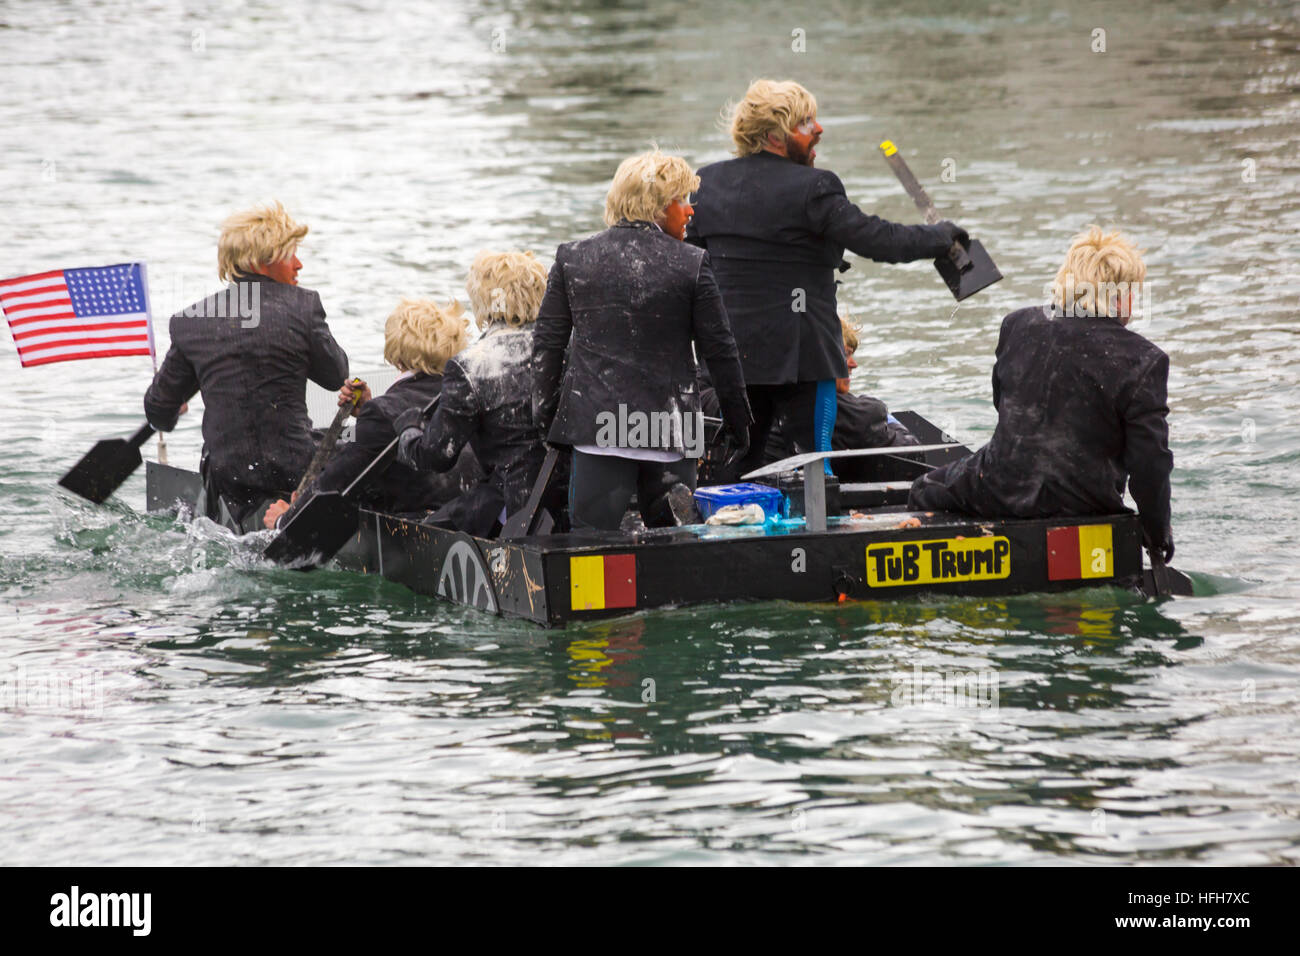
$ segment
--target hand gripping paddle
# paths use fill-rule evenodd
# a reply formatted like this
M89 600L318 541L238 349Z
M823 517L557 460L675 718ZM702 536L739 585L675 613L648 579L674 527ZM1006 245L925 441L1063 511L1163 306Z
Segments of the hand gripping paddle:
M960 301L1004 278L980 242L972 239L968 248L963 248L959 242L953 242L946 258L935 259L935 266L956 299ZM879 147L891 168L928 223L934 224L943 220L928 195L909 169L892 141L886 140Z
M361 396L361 391L354 391L353 399L339 407L335 417L322 439L317 451L303 475L294 494L302 495L321 473L327 460L332 453L347 419L354 414ZM349 384L355 387L362 384L360 379L353 379Z
M401 437L399 433L343 491L316 491L283 521L279 535L269 544L264 553L266 559L302 570L311 570L329 560L356 532L359 516L356 497L371 477L380 473L386 468L397 451ZM425 419L437 406L440 396L435 396L421 411Z

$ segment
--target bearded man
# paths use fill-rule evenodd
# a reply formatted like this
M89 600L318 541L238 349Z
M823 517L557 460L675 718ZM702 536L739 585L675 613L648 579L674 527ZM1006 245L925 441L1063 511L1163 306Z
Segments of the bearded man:
M708 250L739 352L753 416L747 456L740 462L740 474L764 464L768 433L775 419L800 453L830 449L836 414L836 380L848 377L836 300L836 270L845 271L844 250L876 261L893 263L944 257L954 241L969 245L967 232L947 221L932 225L900 225L866 213L850 202L839 178L833 172L815 168L816 148L823 133L814 96L798 83L757 80L732 111L730 131L738 157L700 168L699 185L687 239Z

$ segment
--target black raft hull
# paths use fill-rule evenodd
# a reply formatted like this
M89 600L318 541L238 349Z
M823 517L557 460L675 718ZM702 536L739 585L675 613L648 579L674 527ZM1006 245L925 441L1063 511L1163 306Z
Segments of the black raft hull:
M812 533L797 527L785 532L752 528L666 529L633 534L559 534L506 541L482 539L363 509L357 533L336 558L342 568L381 575L416 591L489 612L555 626L661 607L745 600L819 601L900 599L926 593L988 596L1106 586L1143 589L1144 578L1139 521L1133 514L1072 518L988 520L943 513L913 516L920 525L904 526L908 513L887 509L832 519L827 531ZM148 462L147 493L149 511L171 511L198 498L196 473Z

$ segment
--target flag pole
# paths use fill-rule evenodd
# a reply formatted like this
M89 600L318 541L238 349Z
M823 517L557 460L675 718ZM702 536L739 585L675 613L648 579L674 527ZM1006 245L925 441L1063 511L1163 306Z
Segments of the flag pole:
M157 455L159 464L168 465L167 449L162 432L157 432L158 446L158 450ZM157 374L157 366L156 357L151 351L151 357L155 378Z
M155 343L152 322L152 314L147 273L147 263L140 262L141 284L145 299L145 305L148 322L150 355L155 379L158 371ZM160 430L157 434L158 444L158 463L164 465L168 464L167 450L163 434Z

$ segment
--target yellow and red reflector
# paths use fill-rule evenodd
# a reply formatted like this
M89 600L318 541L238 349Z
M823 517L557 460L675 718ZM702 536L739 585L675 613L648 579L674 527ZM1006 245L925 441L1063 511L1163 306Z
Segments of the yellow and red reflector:
M571 610L596 610L618 608L634 608L636 604L636 563L634 554L615 555L570 556Z
M1048 528L1046 535L1048 572L1049 581L1110 577L1114 577L1113 538L1112 526L1108 524Z

